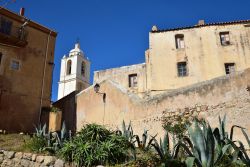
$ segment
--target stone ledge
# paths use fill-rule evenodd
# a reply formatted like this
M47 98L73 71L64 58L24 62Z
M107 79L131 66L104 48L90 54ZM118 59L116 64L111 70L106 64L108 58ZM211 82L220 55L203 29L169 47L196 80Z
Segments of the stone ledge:
M69 167L72 165L67 164L62 160L55 157L56 156L39 155L31 153L24 153L20 152L8 151L0 150L0 167L13 167L17 166L30 167L44 167L48 166L59 167L63 167L67 166Z

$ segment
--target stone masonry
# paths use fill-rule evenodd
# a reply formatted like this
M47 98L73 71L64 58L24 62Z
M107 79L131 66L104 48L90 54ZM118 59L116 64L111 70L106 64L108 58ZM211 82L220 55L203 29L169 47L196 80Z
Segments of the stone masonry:
M65 163L64 161L53 156L39 155L31 153L24 153L20 152L8 151L0 150L0 167L47 167L45 166L54 167L70 167L71 165Z

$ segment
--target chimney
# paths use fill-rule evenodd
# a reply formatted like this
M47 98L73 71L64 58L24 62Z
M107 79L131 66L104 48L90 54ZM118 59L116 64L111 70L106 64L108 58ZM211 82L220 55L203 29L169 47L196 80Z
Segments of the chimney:
M158 31L158 29L156 25L155 24L152 28L152 32L154 32Z
M25 8L23 7L21 8L20 9L20 13L18 13L22 16L24 16L25 10Z
M205 21L203 20L199 20L197 25L200 26L200 25L204 25L205 23Z

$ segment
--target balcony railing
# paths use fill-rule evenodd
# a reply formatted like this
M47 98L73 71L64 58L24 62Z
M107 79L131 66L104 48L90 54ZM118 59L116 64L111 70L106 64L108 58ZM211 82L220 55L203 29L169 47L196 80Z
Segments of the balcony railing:
M27 40L28 32L24 29L26 28L19 26L21 27L15 27L11 25L13 24L3 24L1 21L0 24L0 42L5 44L12 45L16 46L23 47L27 45Z

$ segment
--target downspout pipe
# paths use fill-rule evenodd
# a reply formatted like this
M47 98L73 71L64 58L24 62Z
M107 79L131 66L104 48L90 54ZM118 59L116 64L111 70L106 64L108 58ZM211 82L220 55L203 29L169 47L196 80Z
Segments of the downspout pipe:
M44 87L45 83L44 85L46 73L47 62L48 54L48 50L49 46L50 38L52 32L51 29L47 39L46 51L45 55L44 66L43 74L42 83L41 95L40 102L39 119L39 124L41 124L42 106L43 99L44 93Z

